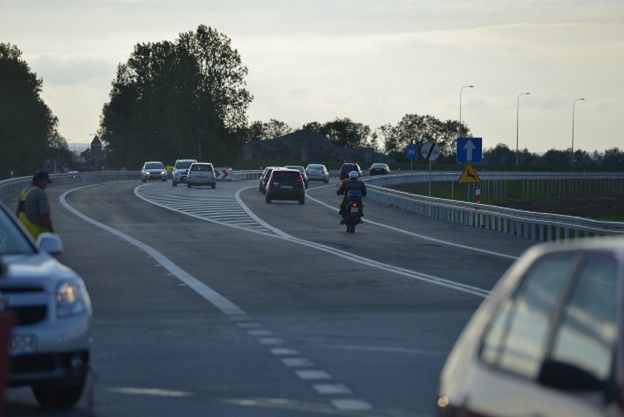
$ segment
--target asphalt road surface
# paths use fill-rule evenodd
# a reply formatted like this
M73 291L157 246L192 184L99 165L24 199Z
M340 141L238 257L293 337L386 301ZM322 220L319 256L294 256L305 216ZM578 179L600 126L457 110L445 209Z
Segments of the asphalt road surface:
M9 416L424 416L432 416L438 374L461 329L495 282L530 242L493 232L433 221L365 200L365 221L353 235L338 224L336 184L310 186L305 205L283 201L266 204L254 181L217 183L217 189L174 187L169 183L111 183L77 189L67 186L49 188L53 203L53 220L66 248L60 260L78 272L86 281L94 306L92 360L93 370L87 391L75 409L49 412L38 407L28 388L10 389L6 395Z

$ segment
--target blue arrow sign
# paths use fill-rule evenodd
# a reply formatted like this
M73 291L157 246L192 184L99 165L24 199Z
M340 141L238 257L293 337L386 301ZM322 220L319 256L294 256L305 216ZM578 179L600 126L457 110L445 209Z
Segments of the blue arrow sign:
M482 161L482 138L457 138L457 163L477 163Z
M408 144L406 148L406 158L409 160L418 158L418 149L416 144Z

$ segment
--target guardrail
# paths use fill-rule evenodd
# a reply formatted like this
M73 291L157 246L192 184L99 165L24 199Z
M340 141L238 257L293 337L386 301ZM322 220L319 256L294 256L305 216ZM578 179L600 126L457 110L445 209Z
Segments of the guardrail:
M101 172L86 172L59 174L51 174L50 177L53 181L51 186L70 184L91 184L117 181L140 180L140 175L138 171L103 171ZM19 177L0 181L0 200L6 204L10 204L13 199L16 198L21 191L32 182L32 177Z
M376 177L369 177L365 179L368 185L368 198L424 216L452 223L482 228L540 241L561 240L576 238L624 234L624 222L614 222L600 221L571 216L526 211L483 204L466 202L416 195L386 188L382 186L429 181L429 175L422 173ZM492 172L480 174L481 178L506 180L531 179L569 179L573 178L592 179L613 179L624 180L624 173L510 173ZM459 172L441 172L432 175L432 180L439 181L457 181Z

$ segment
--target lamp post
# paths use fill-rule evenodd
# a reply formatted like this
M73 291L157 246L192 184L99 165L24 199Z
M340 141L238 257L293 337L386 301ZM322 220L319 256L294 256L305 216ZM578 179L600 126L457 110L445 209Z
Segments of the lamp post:
M474 85L466 85L462 87L461 87L460 91L459 100L459 121L460 125L459 129L461 129L462 117L462 93L464 88L474 88Z
M520 97L523 95L529 95L532 93L528 92L523 92L525 93L520 93L517 97L517 115L516 136L516 167L520 166L519 165L519 109Z
M577 101L585 101L585 98L578 98L574 100L573 99L572 120L572 124L571 145L571 162L573 168L574 166L574 145L575 125L575 105Z

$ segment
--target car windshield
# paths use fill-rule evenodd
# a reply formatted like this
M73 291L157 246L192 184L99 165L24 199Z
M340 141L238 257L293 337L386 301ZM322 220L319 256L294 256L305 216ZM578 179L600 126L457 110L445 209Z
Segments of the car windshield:
M175 169L188 169L191 165L194 162L192 161L180 161L175 164Z
M164 165L161 163L156 162L152 162L150 163L146 163L145 165L145 169L164 169Z
M324 166L322 165L309 165L308 168L308 170L323 170Z
M376 163L372 165L372 168L380 168L384 169L386 168L386 164L382 163Z
M36 252L32 245L20 231L15 223L9 218L9 214L3 209L0 208L0 255L25 254L34 254Z

